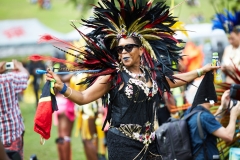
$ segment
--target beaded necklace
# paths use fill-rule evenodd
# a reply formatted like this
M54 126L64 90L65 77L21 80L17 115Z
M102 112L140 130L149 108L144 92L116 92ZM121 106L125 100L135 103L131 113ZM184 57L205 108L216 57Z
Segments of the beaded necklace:
M146 83L145 72L145 71L141 66L140 68L143 73L139 74L137 74L130 72L124 65L123 68L126 72L128 74L133 78L136 79L140 80L145 83Z

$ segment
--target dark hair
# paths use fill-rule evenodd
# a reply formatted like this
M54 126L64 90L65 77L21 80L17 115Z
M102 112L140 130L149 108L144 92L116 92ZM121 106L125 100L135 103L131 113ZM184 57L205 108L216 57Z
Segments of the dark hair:
M237 34L240 33L240 25L238 25L234 27L232 31L233 32Z
M136 44L140 46L142 46L141 40L137 37L131 37L135 43Z
M135 43L136 44L140 46L142 46L141 40L137 37L132 36L128 38L132 38ZM117 41L117 45L118 44L121 38L120 37Z

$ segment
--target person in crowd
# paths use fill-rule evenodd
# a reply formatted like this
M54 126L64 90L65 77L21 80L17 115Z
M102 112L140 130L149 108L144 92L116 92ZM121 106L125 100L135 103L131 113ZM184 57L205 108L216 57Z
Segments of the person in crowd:
M238 29L236 26L231 33L230 33L228 38L229 40L230 45L225 48L224 51L222 59L222 70L227 76L225 81L228 83L234 83L234 82L231 77L226 74L234 74L234 63L239 70L240 68L240 24Z
M24 127L23 120L20 109L18 101L18 94L27 88L27 83L29 78L29 74L27 70L23 67L22 63L17 61L18 60L12 60L13 65L11 69L6 69L6 62L2 61L0 63L0 100L0 141L2 142L5 149L10 151L14 151L18 153L21 157L23 160L23 139Z
M240 11L235 11L235 15L231 14L229 11L225 11L227 12L227 15L226 15L219 13L213 21L213 29L220 29L224 30L228 37L230 45L226 46L222 57L222 70L225 74L225 82L230 83L228 84L234 83L233 78L232 80L231 75L235 75L234 71L235 73L234 64L239 70L240 68L240 23L239 18L240 20ZM218 17L222 17L221 19Z
M99 111L101 105L102 104L98 102L101 100L97 100L99 101L94 101L90 103L83 105L77 105L77 118L76 122L77 122L76 132L76 136L78 136L80 131L81 138L83 143L85 155L87 160L99 160L98 155L99 157L101 156L97 154L101 146L101 142L99 139L101 135L100 132L103 132L100 127L100 131L97 127L102 120L101 119L100 120L98 115L100 114ZM82 80L87 77L87 73L83 73L78 75L75 77L75 83L80 82L80 80ZM83 91L86 89L86 85L79 85L75 87L74 88L74 89L79 91Z
M220 155L217 146L217 138L221 138L223 140L227 142L231 142L234 138L235 131L237 118L240 114L240 102L238 102L236 106L232 107L230 105L230 117L228 125L224 128L219 121L220 121L223 115L227 110L230 99L229 95L230 91L228 90L225 91L221 98L221 105L217 111L214 115L210 112L210 108L214 106L217 101L217 97L214 86L213 81L213 72L208 72L204 77L198 89L193 102L192 106L187 110L185 114L187 114L192 111L197 110L202 111L200 118L200 123L202 127L203 133L203 140L200 136L198 128L197 119L198 115L197 113L190 117L188 121L189 131L191 139L192 151L196 160L209 159L220 159Z
M58 150L59 160L71 160L71 153L72 155L71 146L71 138L73 126L75 118L75 113L74 109L75 103L73 102L69 99L64 97L60 94L56 94L56 99L58 107L58 111L55 111L54 114L54 122L58 129L58 137L56 140L56 142ZM65 75L67 76L61 76L61 80L68 85L69 85L69 81L70 79L69 75Z
M54 121L54 123L57 127L58 133L58 137L55 142L56 142L58 151L59 160L70 160L72 159L71 142L71 138L75 117L75 111L74 109L75 103L66 97L64 97L59 93L57 94L56 95L56 100L57 102L58 110L53 113ZM62 82L66 83L67 85L72 87L75 85L71 84L71 80L73 76L72 74L68 74L64 75L60 76ZM54 67L53 71L58 71L60 67L61 68L63 68L66 66L58 64L60 63L56 63L52 66Z
M98 148L97 144L98 144L97 138L98 138L95 121L96 121L97 116L98 108L96 101L80 106L79 107L78 112L81 112L79 118L81 118L80 130L81 138L83 143L85 155L87 160L98 160Z
M36 99L35 103L36 101L36 106L38 105L39 99L39 92L41 84L43 80L43 75L35 73L37 72L35 71L39 69L44 70L46 70L46 67L44 63L42 62L44 61L30 61L28 65L28 70L31 76L33 76L33 80L32 83L34 91L35 99Z
M108 106L108 113L103 128L107 122L110 123L107 135L107 140L108 156L110 160L127 159L161 159L161 155L158 153L155 138L154 129L154 125L156 109L164 92L170 92L170 88L179 87L206 73L211 70L220 68L209 64L199 69L184 73L172 75L172 67L167 64L177 63L180 57L180 53L182 48L177 44L182 42L174 38L175 30L172 25L178 21L169 13L169 9L163 2L159 2L150 8L152 1L150 1L144 5L137 0L132 2L126 1L118 1L119 5L108 1L99 1L99 6L95 7L94 13L97 17L93 17L88 20L83 20L84 25L94 29L89 34L84 35L79 31L86 41L86 44L84 52L75 47L71 44L65 43L68 49L71 48L82 55L83 57L76 56L78 59L78 67L85 68L88 72L92 71L86 79L82 83L88 84L88 88L83 91L77 91L66 85L54 72L49 69L47 71L46 79L51 80L55 79L54 88L70 100L80 105L87 104L102 97L103 104ZM43 36L41 40L59 41L55 37ZM120 9L116 7L121 5Z

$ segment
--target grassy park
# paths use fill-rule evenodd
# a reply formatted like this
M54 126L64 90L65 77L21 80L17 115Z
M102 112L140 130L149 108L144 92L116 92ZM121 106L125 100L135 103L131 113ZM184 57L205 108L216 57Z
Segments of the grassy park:
M29 159L31 155L36 154L39 160L58 160L57 149L55 142L55 139L58 137L57 132L57 127L53 125L52 126L50 139L46 140L44 145L40 145L40 135L35 132L34 132L33 128L34 124L34 118L35 112L36 110L34 101L35 99L32 86L30 83L28 87L24 92L24 94L23 99L20 104L22 115L24 119L25 128L24 143L24 160L28 160ZM75 137L74 135L75 131L75 127L74 126L72 137L72 159L75 160L85 160L85 156L84 154L82 142L80 137ZM31 78L29 82L31 83Z

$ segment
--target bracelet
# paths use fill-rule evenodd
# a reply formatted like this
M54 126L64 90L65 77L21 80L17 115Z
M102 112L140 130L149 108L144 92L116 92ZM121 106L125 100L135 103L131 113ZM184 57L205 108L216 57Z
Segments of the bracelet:
M200 77L204 74L203 73L202 69L198 69L196 70L199 78Z
M70 90L70 94L67 96L62 95L64 96L62 97L69 98L72 94L72 88L68 87Z
M67 87L65 83L64 83L63 87L61 91L59 93L63 94L67 91Z

